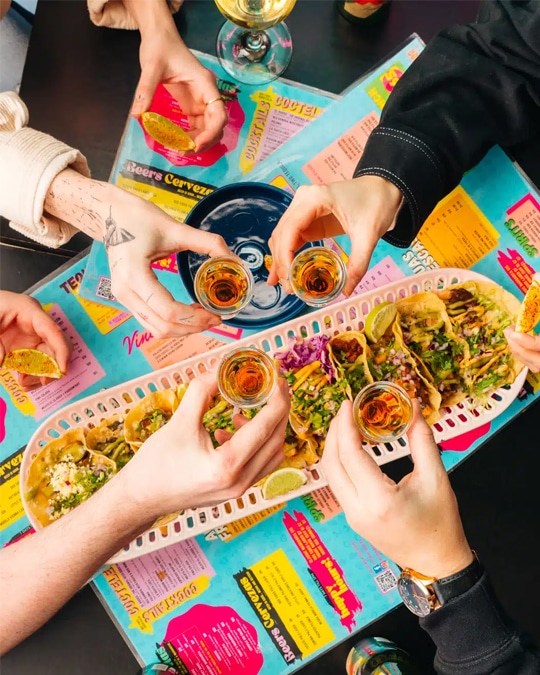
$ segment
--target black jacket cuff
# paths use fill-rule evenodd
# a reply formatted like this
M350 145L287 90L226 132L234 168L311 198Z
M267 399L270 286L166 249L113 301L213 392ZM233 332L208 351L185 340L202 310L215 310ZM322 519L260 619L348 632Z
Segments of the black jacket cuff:
M376 175L386 179L398 187L404 196L405 204L398 215L394 229L387 233L383 238L395 246L408 247L437 203L445 194L443 171L440 161L425 142L404 131L380 125L371 133L361 158L354 173L354 177L365 175Z
M485 572L477 583L467 592L449 602L439 609L420 621L420 625L430 635L437 647L435 666L437 672L447 675L485 675L496 672L501 674L512 673L534 674L540 672L540 658L537 651L527 637L522 634L508 617L498 602Z

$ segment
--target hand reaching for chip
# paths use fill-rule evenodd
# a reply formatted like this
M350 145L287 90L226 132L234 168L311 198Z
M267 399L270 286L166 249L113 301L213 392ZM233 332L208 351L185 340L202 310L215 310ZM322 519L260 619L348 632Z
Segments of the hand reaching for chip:
M62 331L41 307L35 299L25 295L0 290L0 364L3 368L6 354L17 349L34 349L49 355L55 359L62 373L66 373L71 350L71 345L65 338ZM18 374L18 379L20 386L27 391L41 384L46 384L50 382L49 378L26 374Z

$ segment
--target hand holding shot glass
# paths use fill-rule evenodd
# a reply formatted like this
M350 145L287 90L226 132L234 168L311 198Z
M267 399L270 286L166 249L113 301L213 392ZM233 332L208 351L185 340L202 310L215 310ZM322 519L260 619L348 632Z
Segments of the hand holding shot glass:
M316 307L321 307L331 302L339 297L346 283L346 267L340 256L332 250L324 246L315 246L299 252L294 258L289 271L289 283L293 293L309 306Z
M406 391L400 386L394 383L386 381L382 381L369 384L359 391L353 403L353 417L356 425L363 439L373 444L392 442L405 435L413 420L413 407L412 402Z
M194 289L196 297L203 308L225 320L233 317L248 305L252 299L254 283L252 273L242 260L234 256L218 256L207 260L198 268L194 280Z
M218 368L217 377L219 390L224 399L234 406L245 409L260 407L267 402L276 388L278 377L277 371L273 359L263 351L253 347L242 347L232 351L223 358Z

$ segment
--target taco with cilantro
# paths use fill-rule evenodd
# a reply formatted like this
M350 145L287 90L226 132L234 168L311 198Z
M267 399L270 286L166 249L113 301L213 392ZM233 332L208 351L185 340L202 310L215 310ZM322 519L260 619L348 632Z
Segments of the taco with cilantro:
M106 456L92 451L87 447L84 430L78 428L70 430L58 438L49 442L32 461L25 481L24 496L29 510L43 527L67 513L87 499L111 478L118 471L115 463Z
M175 390L171 389L164 389L164 390L151 393L143 398L137 405L132 408L126 416L124 425L125 431L125 439L135 451L153 434L165 425L172 416L178 405L178 400Z
M396 334L415 358L419 371L435 388L440 395L442 406L450 406L458 403L467 397L468 391L464 376L464 368L469 356L469 348L467 342L456 335L442 299L432 292L425 292L415 294L397 302L398 315L394 328Z

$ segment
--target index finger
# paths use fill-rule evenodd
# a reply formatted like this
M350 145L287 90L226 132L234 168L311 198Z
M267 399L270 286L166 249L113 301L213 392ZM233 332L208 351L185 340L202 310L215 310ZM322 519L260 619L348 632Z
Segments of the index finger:
M415 467L414 471L436 476L442 471L446 473L444 466L442 462L439 450L435 442L432 431L422 416L420 405L417 399L413 399L413 403L414 413L413 422L407 433L408 440L412 459Z
M177 243L176 247L178 251L183 250L189 250L208 255L213 257L226 255L229 256L233 254L225 241L220 235L204 231L186 224L179 224L176 234Z
M272 269L268 278L268 283L275 284L281 279L288 279L290 266L296 251L305 243L300 233L307 229L318 216L318 206L312 203L307 203L297 194L279 221L268 243L273 257Z

